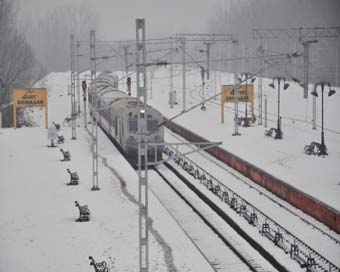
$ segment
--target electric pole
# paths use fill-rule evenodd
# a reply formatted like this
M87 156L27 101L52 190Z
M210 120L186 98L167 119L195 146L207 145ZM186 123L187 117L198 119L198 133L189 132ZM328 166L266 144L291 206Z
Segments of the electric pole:
M71 34L70 38L71 44L70 43L71 63L71 114L72 132L72 136L71 140L75 140L76 138L76 115L77 117L76 111L76 107L75 102L76 104L75 97L75 66L75 45L74 34Z
M304 98L308 98L308 91L309 73L309 48L310 44L315 43L317 43L317 40L309 40L307 41L303 41L301 42L303 46L304 50L304 81L303 85L304 91ZM314 109L313 110L314 112Z
M241 135L238 130L238 91L239 87L238 78L238 62L239 61L235 60L233 65L235 70L234 71L234 93L235 97L234 110L234 134L233 132L232 136L239 136ZM233 44L234 46L234 50L235 56L238 56L239 52L238 47L239 43L238 42L234 42Z
M99 190L98 181L98 128L97 124L98 116L97 99L96 76L96 55L95 42L96 44L95 35L95 31L91 29L90 34L90 51L91 73L91 77L92 109L92 128L93 150L92 157L93 179L93 185L91 190Z
M139 207L139 272L149 272L149 255L148 232L149 227L148 206L148 156L147 152L148 148L147 137L147 101L146 84L147 84L146 75L145 28L145 19L136 19L136 62L137 94L138 130L138 161Z
M207 82L209 82L210 78L210 46L215 42L204 42L205 46L206 44L207 61L206 69L207 77Z
M252 39L278 39L284 37L296 40L302 44L304 48L304 86L303 84L304 92L304 98L308 98L308 80L309 44L317 42L318 39L325 38L340 38L340 27L339 26L335 27L328 27L298 28L293 28L281 29L277 28L267 29L252 29Z
M185 48L186 42L185 37L183 37L181 38L182 50L182 111L183 113L186 109L186 65L185 60L186 62L185 55L186 57Z
M264 51L262 45L262 39L259 39L260 42L259 47L258 53L260 54L260 60L259 58L260 64L260 73L258 79L258 125L262 125L262 104L263 92L262 87L263 67L263 59Z
M123 50L124 50L124 54L125 68L125 75L127 79L128 75L128 50L130 46L128 45L124 45L126 46L122 46ZM129 89L128 85L128 81L127 84L127 90Z
M80 77L80 70L79 59L80 55L79 54L80 43L78 40L76 43L76 55L77 59L76 66L76 78L77 96L77 115L80 116Z
M171 36L170 39L170 71L170 89L169 96L170 108L173 108L174 102L173 84L173 63L172 65L173 59L173 40Z

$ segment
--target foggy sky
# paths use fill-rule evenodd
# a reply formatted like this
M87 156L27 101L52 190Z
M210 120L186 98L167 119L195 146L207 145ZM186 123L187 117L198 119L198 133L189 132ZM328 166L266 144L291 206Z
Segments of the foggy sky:
M146 18L146 29L148 36L153 36L161 34L169 35L173 33L184 32L188 32L203 33L208 31L208 23L212 13L216 0L94 0L88 0L96 9L99 19L99 23L98 30L101 35L102 39L111 39L115 40L131 38L135 38L135 18ZM36 14L41 14L54 7L62 5L66 3L78 3L84 1L78 0L18 0L19 14L23 18L27 16L30 17Z

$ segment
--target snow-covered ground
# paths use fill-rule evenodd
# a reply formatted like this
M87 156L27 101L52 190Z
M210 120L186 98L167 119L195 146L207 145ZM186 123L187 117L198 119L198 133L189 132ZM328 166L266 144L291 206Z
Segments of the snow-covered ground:
M0 271L62 271L85 271L90 269L87 257L91 255L98 261L106 260L112 271L136 271L138 266L138 237L137 176L105 137L99 132L100 173L99 184L102 189L98 192L89 191L92 185L91 171L92 167L90 134L84 128L77 128L77 141L71 141L71 132L69 127L62 127L66 142L63 147L71 151L72 162L60 162L62 155L58 148L52 149L46 147L47 139L42 110L36 110L31 114L41 126L40 128L0 129L0 165L2 180L0 184ZM207 110L204 112L197 108L174 120L184 126L212 141L223 141L223 147L312 196L340 211L340 174L340 123L337 119L340 114L340 94L325 99L326 110L325 115L325 136L330 155L324 158L304 155L303 146L313 141L320 141L320 128L312 131L310 123L305 122L311 120L311 97L307 100L302 99L302 89L292 84L290 88L281 94L284 139L279 141L264 137L264 127L255 124L249 128L239 128L242 136L234 137L232 105L225 105L225 124L221 124L218 100L207 103ZM154 230L150 236L150 268L154 271L168 271L173 265L179 271L209 271L210 267L194 246L153 196L150 196L150 215L153 220ZM52 73L46 79L49 92L49 120L63 123L63 119L70 114L70 96L66 96L70 77L69 73ZM149 103L162 111L166 117L171 117L182 111L181 98L181 76L176 76L174 82L179 104L172 109L168 106L169 76L168 69L160 69L155 72ZM201 100L199 92L200 76L199 71L194 70L188 73L187 109ZM270 114L269 127L276 127L277 92L267 87L270 80L264 80L265 92L268 98L268 110ZM74 223L79 211L74 205L75 200L88 205L92 213L92 220L87 223ZM72 187L66 185L69 179L66 168L79 173L81 185ZM231 76L222 73L221 84L230 83ZM318 102L318 124L320 120L320 97ZM83 122L80 118L78 125L83 127ZM296 119L290 120L284 117Z
M277 90L274 90L267 85L273 80L264 78L263 83L264 93L268 100L268 128L254 123L250 128L239 127L240 136L232 136L234 131L233 112L233 104L225 104L225 123L221 123L220 97L206 104L207 111L202 111L199 107L175 119L174 121L211 141L222 141L222 147L284 181L294 187L340 211L340 124L339 120L340 112L340 90L338 89L336 94L329 98L325 92L325 111L324 115L325 139L329 155L325 157L309 156L304 154L304 146L314 141L321 143L321 90L317 99L317 130L312 130L312 95L309 94L308 100L303 98L303 89L299 86L290 82L290 87L286 90L281 92L281 108L283 140L276 140L264 136L264 131L271 127L276 127L277 121ZM181 92L182 80L178 69L177 75L174 79L174 88L177 92L178 105L171 109L168 103L169 81L169 72L166 68L157 70L152 85L152 95L148 102L162 111L167 118L171 118L182 111L182 96ZM199 70L188 71L187 86L187 109L201 101L200 75ZM232 84L233 76L229 74L221 74L221 83L216 80L216 86L223 84ZM257 80L254 84L255 94L255 114L257 117ZM206 90L206 98L220 91L216 90ZM244 104L240 103L239 108L241 112L238 116L244 116ZM217 71L216 79L220 77Z
M137 271L139 266L138 259L138 178L135 172L101 131L99 131L99 181L100 191L91 191L92 183L92 162L90 133L85 129L77 129L77 140L71 141L71 131L69 127L63 127L61 132L67 140L61 147L71 152L71 162L61 162L62 155L58 148L47 148L47 134L41 121L41 128L0 129L0 163L1 167L0 200L0 271L90 271L94 270L89 265L88 256L93 256L96 261L106 261L111 271ZM213 271L209 264L153 194L149 194L149 213L152 223L150 230L150 271ZM68 105L69 97L65 95L67 74L52 74L49 78L49 119L58 121L63 119ZM73 202L77 201L82 205L88 205L91 212L91 222L75 222L79 213ZM65 170L68 168L79 173L80 181L79 186L67 186L69 175ZM37 115L43 115L39 109Z

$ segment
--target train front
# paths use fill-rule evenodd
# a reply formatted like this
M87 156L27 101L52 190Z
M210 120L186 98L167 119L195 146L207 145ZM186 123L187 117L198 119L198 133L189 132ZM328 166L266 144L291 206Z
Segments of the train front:
M161 161L164 147L164 126L160 124L162 124L164 119L161 113L157 110L149 106L147 108L147 129L146 127L147 135L148 148L147 150L148 162L152 163ZM134 112L130 111L128 115L128 118L127 122L128 126L127 133L128 134L124 146L128 159L135 167L138 163L138 130L137 109L138 108L134 107Z

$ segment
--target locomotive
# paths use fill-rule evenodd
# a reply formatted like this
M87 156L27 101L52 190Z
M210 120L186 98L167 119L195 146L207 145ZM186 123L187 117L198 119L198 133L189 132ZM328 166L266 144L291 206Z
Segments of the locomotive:
M96 77L97 107L98 111L97 120L98 124L129 162L132 166L136 167L138 163L138 145L137 98L128 96L125 92L118 90L118 81L115 75L108 72L103 72ZM147 105L147 129L148 135L147 137L148 147L147 151L148 161L153 163L161 161L164 147L164 127L158 125L163 123L164 119L161 113L157 110L149 105ZM93 115L94 109L94 93L89 87L88 97L90 114ZM152 145L156 143L159 145Z

